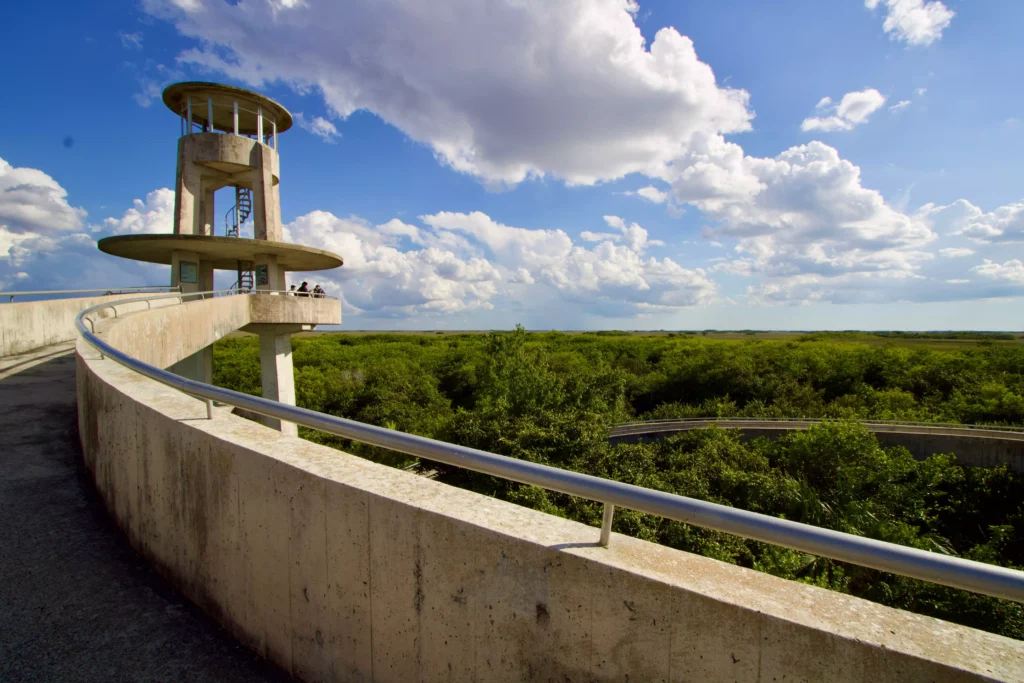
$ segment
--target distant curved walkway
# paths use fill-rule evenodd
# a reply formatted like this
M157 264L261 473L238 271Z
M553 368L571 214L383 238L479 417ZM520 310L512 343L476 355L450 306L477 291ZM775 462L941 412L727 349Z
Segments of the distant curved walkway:
M78 441L73 343L66 343L21 356L0 358L0 681L289 681L288 677L240 645L169 587L133 550L109 518L82 464Z
M970 466L990 467L1006 464L1014 471L1024 472L1024 428L979 426L973 425L956 426L931 423L904 423L880 421L863 421L865 428L874 433L883 446L904 446L915 458L922 459L934 453L954 453L960 463ZM693 418L673 420L658 420L620 424L611 428L609 438L612 443L633 443L646 440L657 440L680 432L711 427L740 430L745 438L767 437L777 438L793 431L803 430L823 421L818 419Z

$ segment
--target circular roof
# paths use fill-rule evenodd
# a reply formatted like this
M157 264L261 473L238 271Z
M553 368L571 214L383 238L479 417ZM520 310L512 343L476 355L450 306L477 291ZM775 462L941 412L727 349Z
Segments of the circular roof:
M329 270L343 265L343 259L338 255L319 249L288 243L243 238L177 234L146 234L107 237L98 242L99 249L105 253L134 260L168 265L172 263L172 251L189 251L198 253L200 259L213 261L213 268L219 270L236 270L238 261L256 261L256 254L269 254L277 256L279 267L288 272Z
M236 98L239 102L239 133L249 135L257 134L257 120L255 112L258 105L263 108L265 117L275 120L278 134L287 130L293 125L292 116L285 107L272 99L256 92L239 87L207 82L192 81L172 84L163 90L162 99L166 106L178 115L183 115L186 107L186 97L191 96L200 102L193 101L193 121L203 124L207 123L208 112L207 101L213 99L214 105L213 128L234 133L234 120L233 103Z

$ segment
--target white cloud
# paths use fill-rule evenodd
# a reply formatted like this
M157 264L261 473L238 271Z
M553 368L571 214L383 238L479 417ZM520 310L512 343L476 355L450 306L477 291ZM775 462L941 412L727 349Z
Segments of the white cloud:
M862 187L859 169L821 141L792 148L771 159L747 157L732 143L721 142L708 158L709 171L693 185L684 172L673 187L715 222L705 228L705 238L717 240L736 239L737 259L716 271L752 273L763 279L765 290L751 294L765 301L780 301L791 295L803 300L831 299L834 294L842 300L857 287L867 290L892 289L892 282L917 278L922 265L935 257L925 249L937 237L925 218L907 215L892 208L878 192Z
M140 234L173 233L173 223L174 192L167 188L161 188L148 193L145 200L135 199L132 206L119 218L112 217L105 219L102 226L105 231L112 234Z
M167 283L166 268L131 262L102 254L98 251L94 238L85 231L86 211L68 204L66 190L48 174L34 168L16 168L0 158L0 289L80 289Z
M332 145L341 135L333 123L322 117L316 116L309 121L301 112L294 114L294 119L300 127L318 137L323 141Z
M307 281L330 282L330 286L342 291L346 304L366 316L402 317L490 309L499 300L551 301L553 297L580 305L589 313L601 315L634 315L650 310L677 308L707 303L715 298L716 287L703 270L689 270L668 259L645 258L645 249L661 242L648 239L646 229L615 216L605 216L605 223L618 232L602 234L609 237L591 249L575 245L563 230L517 228L499 223L482 213L439 213L420 217L426 228L393 220L375 227L357 218L342 219L325 212L312 212L285 226L285 238L343 254L345 265L341 270L307 276ZM401 240L406 239L423 248L402 251Z
M122 46L127 49L141 50L143 46L143 35L139 32L129 33L119 32L119 36Z
M911 105L911 100L902 100L894 104L889 107L889 110L895 113L899 113L907 108Z
M872 10L876 9L880 4L884 6L885 17L882 28L894 40L901 40L910 46L928 45L941 38L943 30L948 27L955 13L939 0L865 0L865 6Z
M621 235L612 233L602 232L583 231L579 234L581 239L588 242L617 241L621 238Z
M970 283L970 280L966 279L949 279L945 281L947 282L945 283L952 284L965 284Z
M1024 262L1018 259L1009 260L1002 264L986 259L983 264L972 268L971 271L992 279L1005 281L1020 285L1024 285Z
M71 232L82 229L85 210L68 205L66 190L52 177L37 169L14 167L0 157L0 229L10 234L35 235Z
M927 88L922 87L915 90L915 94L918 96L923 96L927 93Z
M653 203L660 204L664 203L669 197L669 193L663 191L651 185L636 190L635 194Z
M843 130L851 130L858 125L867 122L869 116L884 105L886 98L877 90L870 88L862 91L856 91L845 94L838 105L832 106L832 100L828 97L823 98L815 107L817 111L823 113L834 112L833 115L809 117L802 122L801 129L806 132L812 131L831 132Z
M142 65L128 63L126 66L134 73L139 89L132 97L140 107L147 108L154 102L160 100L163 89L169 84L185 79L185 73L179 69L168 67L163 64L156 63L146 60Z
M936 252L941 256L948 258L954 258L972 255L975 253L974 250L967 248L941 248Z
M589 184L637 172L653 176L688 150L692 137L748 131L751 118L746 91L720 87L710 67L698 59L692 41L672 28L662 28L648 45L636 24L632 0L578 0L570 2L454 0L443 12L423 10L424 4L407 0L302 3L287 7L271 2L235 6L220 0L195 0L186 5L168 0L144 0L144 9L172 21L183 34L199 39L199 46L180 55L181 62L220 71L256 87L278 79L301 91L316 90L341 119L362 108L373 112L414 139L430 146L441 162L492 185L512 185L532 176L553 175L573 184Z
M921 215L934 224L945 234L965 237L977 243L986 244L1011 243L1024 242L1024 200L1008 204L986 213L980 208L965 200L959 200L949 205L943 206L927 205L921 209Z

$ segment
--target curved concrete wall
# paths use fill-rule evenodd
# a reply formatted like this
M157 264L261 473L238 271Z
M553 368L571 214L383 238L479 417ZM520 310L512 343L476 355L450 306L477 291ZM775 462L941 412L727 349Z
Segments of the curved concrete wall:
M73 322L81 310L108 301L131 298L131 295L119 295L58 299L43 301L21 302L0 304L0 357L18 354L42 347L73 340L78 336ZM98 317L109 317L112 311L102 311Z
M937 427L864 423L865 427L874 433L881 445L887 447L900 446L906 448L918 461L935 454L955 453L959 464L975 467L995 467L1006 464L1013 471L1024 472L1024 433L1005 432ZM786 423L733 421L724 419L689 422L672 426L652 424L646 427L641 425L625 425L611 430L610 443L634 443L657 440L685 431L715 426L739 431L743 440L761 437L777 439L793 431L806 429L811 423L796 420Z
M1021 680L1024 676L1024 643L881 606L615 534L609 549L596 546L598 530L395 470L285 435L224 412L207 421L203 404L99 357L81 340L78 346L79 421L85 459L105 503L134 546L187 595L252 648L303 680L372 681L447 680L756 681L781 680ZM154 327L169 309L111 321L107 334L152 361L168 361L167 346L150 350L137 333ZM230 303L216 301L185 305L211 314L235 316Z

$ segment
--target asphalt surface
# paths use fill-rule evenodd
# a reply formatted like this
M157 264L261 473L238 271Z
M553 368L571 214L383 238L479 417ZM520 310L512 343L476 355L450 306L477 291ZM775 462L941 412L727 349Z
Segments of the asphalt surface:
M287 676L239 644L169 586L132 549L106 513L81 462L78 440L73 355L50 355L39 364L23 363L10 374L0 372L0 681L289 681Z

